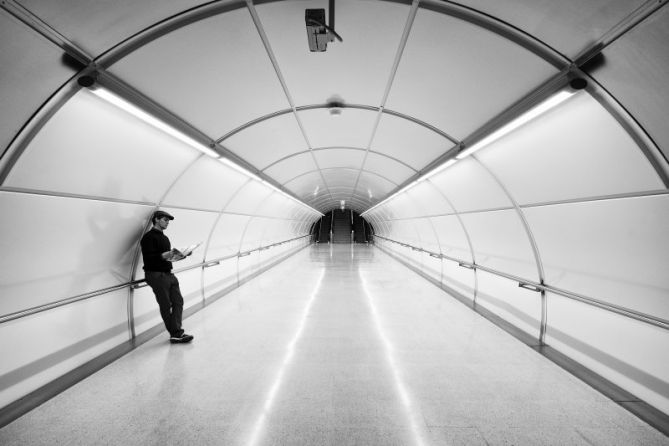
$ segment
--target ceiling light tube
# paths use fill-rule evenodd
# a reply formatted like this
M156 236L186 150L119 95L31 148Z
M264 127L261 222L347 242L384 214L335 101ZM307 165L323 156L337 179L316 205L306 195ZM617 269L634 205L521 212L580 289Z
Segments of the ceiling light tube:
M535 118L560 104L573 95L572 91L563 90L549 98L498 129L468 148L456 155L456 159L460 160L485 147L494 141L515 130Z
M193 139L170 125L146 112L140 108L108 90L105 88L100 87L90 90L93 94L140 119L146 123L156 128L186 144L213 158L219 158L219 153Z

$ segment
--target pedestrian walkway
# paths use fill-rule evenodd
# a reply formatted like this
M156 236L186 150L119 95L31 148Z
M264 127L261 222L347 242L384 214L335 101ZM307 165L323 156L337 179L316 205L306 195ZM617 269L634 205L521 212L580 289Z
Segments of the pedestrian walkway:
M184 327L196 337L192 344L172 345L162 334L0 430L1 445L238 445L242 446L281 445L404 445L669 445L669 439L373 246L319 244L306 249L188 318Z

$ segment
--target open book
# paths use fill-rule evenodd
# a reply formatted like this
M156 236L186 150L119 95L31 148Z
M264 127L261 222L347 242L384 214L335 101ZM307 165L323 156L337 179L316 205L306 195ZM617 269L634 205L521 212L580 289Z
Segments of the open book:
M198 243L191 245L181 249L173 248L170 253L170 256L166 260L173 262L181 260L185 258L191 254L202 242L198 242Z

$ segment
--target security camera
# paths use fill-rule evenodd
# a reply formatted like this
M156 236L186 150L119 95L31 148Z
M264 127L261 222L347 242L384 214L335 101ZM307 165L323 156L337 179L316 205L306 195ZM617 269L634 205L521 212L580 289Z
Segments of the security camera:
M305 21L309 47L311 52L322 52L326 51L328 42L332 42L336 37L340 42L343 39L334 31L334 1L330 0L330 25L326 25L325 9L305 9Z

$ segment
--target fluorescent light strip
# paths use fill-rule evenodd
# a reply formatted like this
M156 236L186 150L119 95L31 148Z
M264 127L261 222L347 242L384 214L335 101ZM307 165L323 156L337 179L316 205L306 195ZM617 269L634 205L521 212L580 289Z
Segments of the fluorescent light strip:
M279 193L301 205L312 211L316 212L322 216L323 214L297 199L288 194L267 181L261 178L255 174L240 166L229 159L221 156L217 159L224 164L254 180L255 180Z
M485 147L494 141L515 130L535 118L560 104L574 95L574 92L562 90L497 130L463 151L436 168L411 183L392 195L361 214L362 216L385 203L393 199L398 195L406 191L417 184L429 178L454 164L458 161Z
M558 105L575 94L569 91L563 90L518 117L495 131L457 155L455 156L458 160L462 159L483 148L495 141L525 124L535 118Z
M102 87L91 90L93 94L109 103L114 105L150 125L209 156L217 159L220 155L215 151L191 138L168 124L157 118L105 88Z
M230 167L251 178L258 181L313 211L322 214L304 203L287 194L273 185L228 159L223 157L217 152L191 138L170 125L146 112L138 107L105 88L100 87L90 91L100 98L134 116L148 124L181 141L205 154L222 162Z

